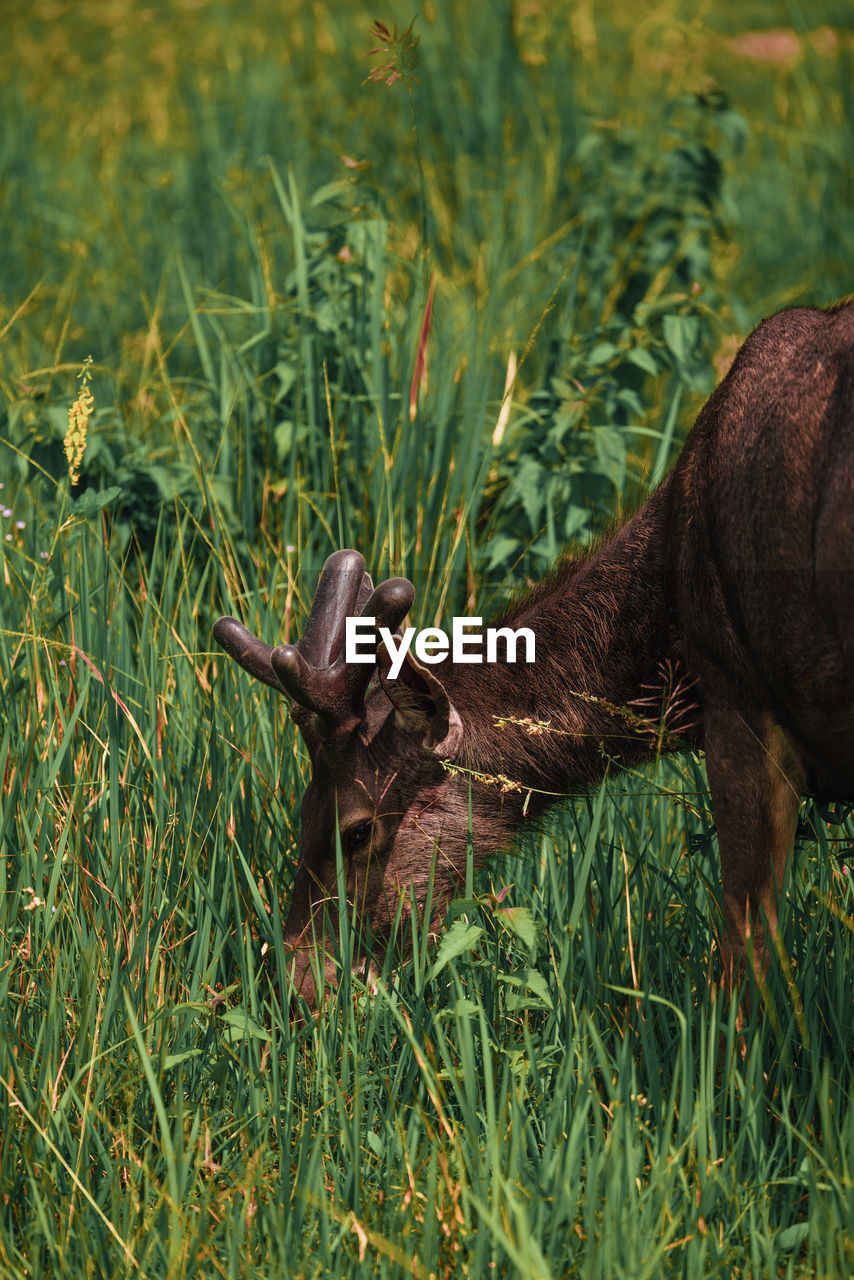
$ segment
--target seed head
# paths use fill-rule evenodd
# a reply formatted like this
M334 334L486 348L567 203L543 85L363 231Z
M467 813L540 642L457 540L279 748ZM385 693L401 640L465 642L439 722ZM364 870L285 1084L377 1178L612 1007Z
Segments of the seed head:
M376 82L389 85L402 78L409 85L418 80L413 73L417 63L417 48L420 37L413 34L414 19L402 34L395 24L391 29L382 22L376 21L371 25L371 35L378 43L377 47L368 51L368 56L382 54L388 59L383 65L375 67L363 83Z
M94 408L94 398L89 388L92 360L91 355L86 358L78 377L81 383L76 400L69 409L68 428L64 440L64 449L68 463L70 484L75 485L79 480L80 468L85 450L89 420Z

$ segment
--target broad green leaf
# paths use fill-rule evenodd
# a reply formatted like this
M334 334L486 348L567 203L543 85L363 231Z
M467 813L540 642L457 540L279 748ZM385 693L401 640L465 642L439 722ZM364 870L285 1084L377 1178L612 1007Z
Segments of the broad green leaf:
M444 936L438 950L437 957L429 973L429 978L433 980L451 960L472 949L483 934L483 930L480 926L469 925L463 920L457 920Z
M269 1042L271 1035L242 1009L236 1008L227 1011L222 1015L221 1019L227 1026L226 1038L233 1043L241 1039L254 1038Z
M200 1047L175 1054L167 1055L163 1062L164 1070L168 1070L192 1059L203 1056L203 1051Z
M604 365L610 361L619 354L619 349L615 344L605 341L596 344L593 348L588 359L588 363L593 367Z
M783 1251L790 1251L800 1246L807 1238L809 1234L809 1223L805 1222L792 1224L778 1233L776 1239L777 1247Z
M639 347L633 349L629 352L627 357L628 361L637 367L655 377L660 371L658 363L650 351L647 348Z
M697 317L689 315L665 315L663 322L663 330L665 341L679 365L685 363L690 357L696 345L699 335L699 321Z
M530 909L522 907L509 907L499 909L497 914L503 924L519 938L532 951L536 945L536 928Z

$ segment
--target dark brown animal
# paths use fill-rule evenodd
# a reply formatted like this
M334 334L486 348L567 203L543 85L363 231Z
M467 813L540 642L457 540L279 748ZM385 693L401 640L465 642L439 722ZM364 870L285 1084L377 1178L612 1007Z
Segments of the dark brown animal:
M376 665L347 665L343 659L345 616L372 616L393 631L415 598L411 583L394 578L374 590L357 551L338 552L326 563L303 638L296 644L269 648L232 618L215 624L216 639L248 672L287 695L310 754L312 778L303 800L301 854L285 933L294 955L296 989L316 1000L308 956L337 920L335 823L337 819L349 901L374 938L379 957L403 895L423 912L435 857L431 928L436 928L465 877L469 823L476 862L511 843L522 817L601 778L607 759L626 767L661 749L660 728L705 751L722 866L726 967L739 966L749 937L759 970L766 926L775 929L777 898L795 833L800 795L854 800L854 305L826 310L795 308L769 318L746 339L726 377L705 405L671 474L622 528L586 556L567 559L505 615L504 625L532 628L536 637L535 665L422 665L408 659L396 680L388 679L389 655L381 647ZM519 790L477 779L478 773L511 779ZM533 733L521 721L549 722L552 732ZM327 948L326 979L335 981Z

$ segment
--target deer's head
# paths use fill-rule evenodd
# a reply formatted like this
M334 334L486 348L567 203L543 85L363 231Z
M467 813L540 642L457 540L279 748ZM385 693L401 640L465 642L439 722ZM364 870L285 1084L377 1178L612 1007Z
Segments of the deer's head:
M468 787L449 775L442 762L457 758L463 739L463 724L439 678L408 656L396 679L389 679L390 658L380 643L369 663L344 662L346 617L376 618L376 628L398 629L416 594L410 581L396 577L374 588L360 553L350 550L333 554L324 566L303 636L294 644L268 646L233 618L221 618L214 626L214 638L247 672L286 696L311 758L311 780L302 802L301 849L285 934L295 965L295 985L311 1004L316 1001L310 958L321 944L327 980L334 980L334 965L329 956L329 938L338 928L337 844L339 840L349 909L374 941L374 956L381 958L401 899L405 910L412 896L423 913L432 879L431 920L438 921L465 872L468 824Z

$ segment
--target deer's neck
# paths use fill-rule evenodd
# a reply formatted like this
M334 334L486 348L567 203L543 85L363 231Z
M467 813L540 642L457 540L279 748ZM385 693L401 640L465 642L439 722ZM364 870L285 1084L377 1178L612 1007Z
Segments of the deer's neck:
M603 774L609 760L623 767L673 744L657 730L672 696L667 685L679 682L675 611L670 564L670 485L667 481L615 535L586 556L565 563L491 626L529 627L536 636L535 663L455 666L443 670L443 681L465 724L464 757L460 763L477 774L510 780L531 793L527 804L540 808L549 803L548 793L562 795L588 786ZM501 782L490 788L501 792Z

